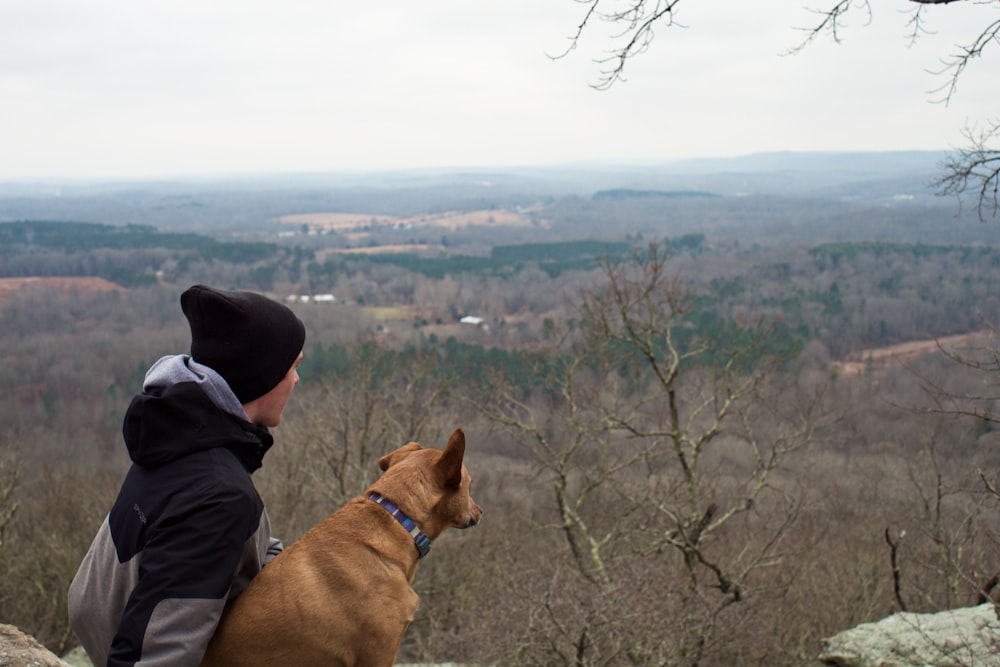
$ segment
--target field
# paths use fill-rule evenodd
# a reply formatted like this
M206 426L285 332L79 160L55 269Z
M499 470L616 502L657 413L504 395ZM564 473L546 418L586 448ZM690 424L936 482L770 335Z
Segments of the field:
M916 358L936 352L940 349L952 350L986 342L990 332L976 332L968 334L951 336L938 339L911 341L890 346L863 350L856 354L851 355L849 359L836 365L844 375L855 375L863 373L868 369L881 370L887 369L894 363L904 364Z
M500 209L465 212L452 211L435 214L429 214L407 217L401 217L344 213L316 213L281 216L279 220L283 224L306 226L311 232L356 233L382 228L402 229L424 227L453 231L470 227L527 227L536 224L526 215L528 211L521 212ZM539 226L546 227L549 224L542 222Z
M426 244L393 244L389 245L383 245L342 249L330 249L332 250L316 253L319 258L324 258L329 254L334 253L364 255L386 253L410 253L425 250L430 247Z
M63 294L67 294L73 291L82 292L105 292L123 289L115 284L102 278L90 277L20 277L18 278L0 278L0 300L7 299L23 288L28 286L53 288L58 290Z

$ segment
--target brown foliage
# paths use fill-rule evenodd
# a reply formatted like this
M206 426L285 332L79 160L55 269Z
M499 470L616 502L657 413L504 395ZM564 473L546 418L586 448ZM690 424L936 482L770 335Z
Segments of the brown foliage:
M824 636L896 609L886 527L897 541L901 597L915 611L973 602L980 583L999 570L997 496L985 492L978 471L994 481L1000 450L989 420L960 421L937 410L918 419L905 408L923 395L911 376L895 368L833 379L824 394L811 391L830 379L820 354L809 368L760 366L766 377L737 394L748 374L719 375L696 369L672 383L625 378L639 366L590 339L583 350L606 366L579 364L563 390L550 374L546 391L502 395L522 402L516 406L465 382L442 384L431 371L432 358L419 356L390 373L372 373L385 349L378 341L369 343L370 358L344 377L313 378L299 387L262 470L255 476L278 534L289 541L362 489L377 474L376 457L410 439L437 444L460 420L469 437L468 463L485 516L480 526L459 538L443 537L424 561L416 584L423 601L400 659L529 665L607 664L800 665L813 661ZM43 385L45 390L0 402L0 452L16 454L18 463L0 464L0 619L24 628L58 651L72 644L63 609L68 582L112 500L127 462L119 434L121 414L147 363L184 345L173 293L155 289L141 296L104 296L83 313L68 306L49 313L24 296L8 305L23 319L3 330L5 387ZM983 381L952 362L921 365L922 376L946 382L953 396ZM843 415L820 434L792 427L800 416ZM529 428L505 429L479 415L505 406ZM554 323L546 344L559 346L561 327Z

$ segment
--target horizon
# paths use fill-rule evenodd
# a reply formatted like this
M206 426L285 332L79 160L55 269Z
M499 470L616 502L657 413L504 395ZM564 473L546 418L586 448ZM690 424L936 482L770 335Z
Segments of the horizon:
M524 173L593 174L637 170L648 170L665 175L676 173L673 169L697 166L707 174L717 173L718 169L733 171L733 163L759 162L747 171L766 173L772 168L759 163L769 161L812 160L811 165L818 165L822 158L861 159L873 156L885 158L904 157L915 159L921 157L940 158L950 153L950 149L901 149L897 150L843 150L793 151L789 150L765 151L729 156L696 156L659 162L594 161L542 164L449 165L349 169L267 171L185 172L129 176L47 176L16 178L0 177L0 185L7 186L55 185L76 186L107 186L146 183L180 184L210 182L227 183L245 181L296 179L351 178L398 176L452 176L466 174L500 175ZM787 169L788 165L776 165L774 169Z

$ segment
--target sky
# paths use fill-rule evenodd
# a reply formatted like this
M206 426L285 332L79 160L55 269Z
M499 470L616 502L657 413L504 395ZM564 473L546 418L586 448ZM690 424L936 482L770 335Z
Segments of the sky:
M613 27L595 22L576 48L560 59L586 7L575 0L32 0L0 3L0 181L127 179L437 168L637 164L662 164L683 158L740 156L758 152L942 150L964 146L963 129L1000 116L1000 44L968 67L950 104L937 103L941 62L1000 16L1000 4L955 3L927 8L928 34L910 46L907 37L910 1L874 2L874 16L854 7L839 45L824 36L796 55L787 55L817 18L809 9L832 5L834 0L684 0L678 4L677 25L658 29L650 49L627 64L626 79L603 91L595 88Z

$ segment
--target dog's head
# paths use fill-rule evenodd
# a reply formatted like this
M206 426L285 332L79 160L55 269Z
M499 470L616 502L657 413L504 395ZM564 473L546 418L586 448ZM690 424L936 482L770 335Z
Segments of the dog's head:
M419 443L411 442L379 459L379 466L385 473L373 487L395 503L416 521L424 532L433 538L448 528L466 528L476 525L481 520L482 509L470 495L472 479L464 464L465 438L463 429L456 429L443 450L424 448Z

